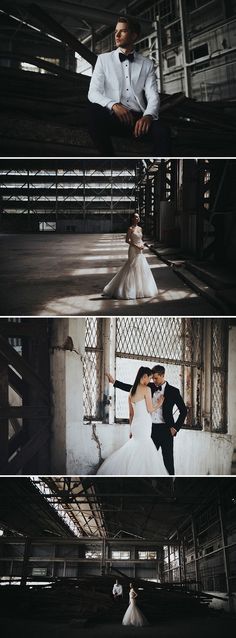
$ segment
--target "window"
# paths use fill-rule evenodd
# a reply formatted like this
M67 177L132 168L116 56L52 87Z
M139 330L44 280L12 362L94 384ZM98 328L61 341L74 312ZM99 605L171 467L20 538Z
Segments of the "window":
M206 43L192 49L190 53L191 53L191 59L192 61L208 56L209 54L208 44Z
M42 231L56 231L56 222L46 222L44 221L39 223L39 230Z
M176 56L172 56L168 58L167 59L167 66L168 68L172 67L176 65Z
M157 552L155 551L138 551L138 556L139 560L156 560L157 558Z
M113 321L109 345L113 356L115 352L115 378L132 385L140 365L147 365L151 368L157 363L163 364L166 369L169 383L179 389L188 408L188 412L185 427L221 432L227 432L227 363L228 341L228 321L221 319L212 319L169 317L118 317ZM84 408L85 420L89 421L106 419L104 393L104 378L103 369L104 349L106 324L104 319L86 318L86 329L84 367ZM128 422L128 394L116 388L114 399L114 411L109 422ZM211 386L205 384L205 378L212 377ZM178 418L178 409L175 410L174 419ZM205 348L206 338L209 346Z
M101 387L102 377L102 352L103 348L102 339L102 320L94 318L86 318L85 350L86 352L84 363L84 409L85 419L90 421L93 419L102 419Z
M115 560L129 560L130 558L130 551L120 551L112 550L112 559Z
M116 319L116 378L128 383L132 383L136 375L139 366L148 364L151 368L157 362L168 366L168 381L177 387L183 394L183 383L185 374L189 376L189 367L194 375L193 370L199 366L201 361L201 342L200 338L201 326L195 319L193 324L188 319L176 318L165 318L121 317ZM116 420L128 419L128 403L126 393L116 390ZM193 415L189 413L189 425L193 420Z
M32 568L32 576L47 576L47 568L43 568L36 567Z
M102 554L101 550L86 550L85 553L85 558L88 559L92 559L96 560L97 559L101 559L102 555Z

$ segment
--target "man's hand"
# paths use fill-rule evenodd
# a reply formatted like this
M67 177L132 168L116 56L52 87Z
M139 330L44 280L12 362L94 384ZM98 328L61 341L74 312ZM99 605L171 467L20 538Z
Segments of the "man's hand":
M131 125L132 126L134 122L134 119L132 114L130 110L129 110L124 106L120 103L117 103L113 105L112 110L113 112L118 118L121 122L127 125Z
M139 119L137 121L134 128L134 136L137 137L138 137L144 134L147 134L150 128L152 121L152 117L149 115L145 115L147 116L143 116Z
M174 437L177 432L177 430L173 427L171 427L170 430L173 437Z
M109 382L109 383L113 384L115 383L115 379L113 377L109 372L105 372L105 376L106 376Z

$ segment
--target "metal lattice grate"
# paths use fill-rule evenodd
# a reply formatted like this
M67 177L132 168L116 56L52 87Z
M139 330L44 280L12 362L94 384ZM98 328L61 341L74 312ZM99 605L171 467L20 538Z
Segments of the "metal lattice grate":
M96 419L100 419L102 416L101 412L102 408L101 397L101 386L102 376L101 372L102 368L102 320L94 318L86 318L85 343L85 351L83 375L83 391L84 413L85 419L89 420Z
M201 364L201 326L200 321L188 319L159 317L155 318L139 317L128 317L122 318L117 318L116 331L116 354L120 357L125 356L126 358L131 357L140 358L152 361L190 365Z
M226 431L226 350L226 334L227 336L224 323L221 319L213 319L212 322L212 431Z

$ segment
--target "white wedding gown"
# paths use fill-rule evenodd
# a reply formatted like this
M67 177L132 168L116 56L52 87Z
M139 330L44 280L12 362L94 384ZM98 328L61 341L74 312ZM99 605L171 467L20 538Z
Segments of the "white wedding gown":
M151 475L155 476L167 474L162 458L161 452L157 450L151 438L152 423L151 416L147 410L145 398L133 404L134 414L131 426L132 437L124 445L109 456L103 463L98 470L97 474L104 475L142 475L140 476Z
M148 298L157 296L158 290L155 281L148 263L142 251L137 249L136 246L142 246L142 229L138 226L132 231L131 242L128 252L128 259L122 267L105 287L103 291L102 296L110 298L121 299L127 299Z
M136 599L134 595L134 591L131 589L129 594L129 598L130 602L128 607L123 618L122 623L124 625L143 626L148 625L148 621L147 620L138 607L136 603Z

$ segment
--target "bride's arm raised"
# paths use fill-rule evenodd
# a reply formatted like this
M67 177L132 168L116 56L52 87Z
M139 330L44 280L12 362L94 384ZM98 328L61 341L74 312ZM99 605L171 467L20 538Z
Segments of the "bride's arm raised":
M155 412L163 403L164 400L164 396L163 395L157 400L155 404L152 403L151 389L147 386L145 390L145 396L146 406L149 413Z

